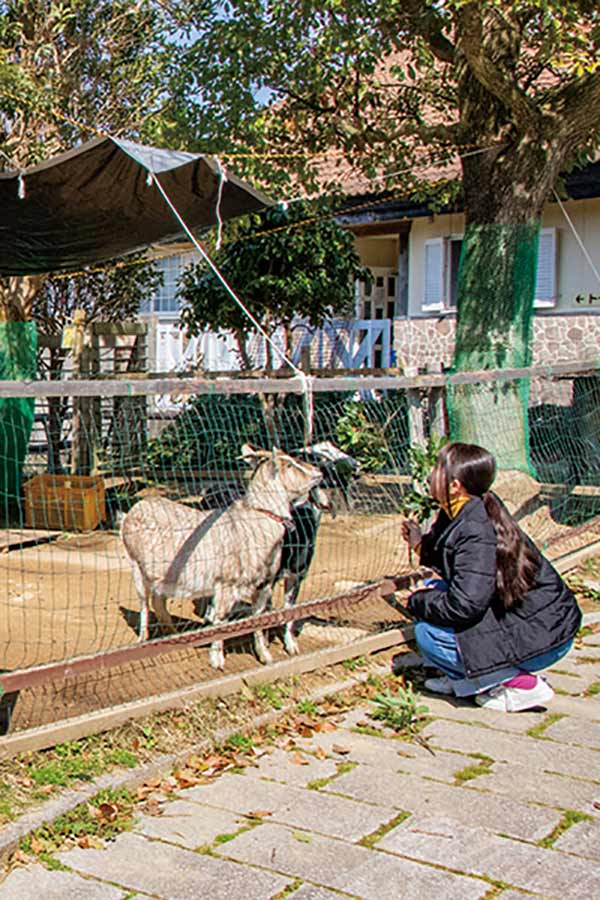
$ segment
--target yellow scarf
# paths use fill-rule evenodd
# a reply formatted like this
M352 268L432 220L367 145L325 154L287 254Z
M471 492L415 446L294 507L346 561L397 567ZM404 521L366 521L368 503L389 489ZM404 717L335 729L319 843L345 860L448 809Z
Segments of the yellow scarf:
M440 504L442 508L446 513L450 519L454 519L471 498L470 496L458 496L450 498L450 507L445 503Z

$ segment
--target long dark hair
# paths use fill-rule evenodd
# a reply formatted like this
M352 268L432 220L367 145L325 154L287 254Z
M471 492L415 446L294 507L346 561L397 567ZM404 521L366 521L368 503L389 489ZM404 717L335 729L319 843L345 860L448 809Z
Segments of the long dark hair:
M443 474L449 504L449 486L452 480L458 480L469 494L482 499L488 514L494 525L497 538L497 592L506 610L517 605L535 584L540 564L539 554L519 527L502 502L490 489L496 475L496 465L493 455L480 446L456 442L445 445L438 456L438 463Z

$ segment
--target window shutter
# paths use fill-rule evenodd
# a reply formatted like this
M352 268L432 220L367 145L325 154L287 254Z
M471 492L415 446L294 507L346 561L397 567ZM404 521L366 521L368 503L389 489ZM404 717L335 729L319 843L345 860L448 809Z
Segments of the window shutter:
M557 259L557 228L547 228L541 230L539 239L535 296L535 306L552 306L556 303L557 293L556 263Z
M441 238L425 241L425 268L423 309L443 307L445 297L445 282L446 240Z

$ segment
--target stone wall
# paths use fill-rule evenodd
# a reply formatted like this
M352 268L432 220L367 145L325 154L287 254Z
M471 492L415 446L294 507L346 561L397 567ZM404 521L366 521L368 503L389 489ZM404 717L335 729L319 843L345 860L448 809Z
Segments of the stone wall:
M600 314L576 315L535 315L533 322L533 365L551 364L561 361L596 359L600 356ZM435 371L450 365L452 359L455 327L455 320L453 316L434 318L398 319L394 321L394 339L393 343L397 364L403 368L422 367Z

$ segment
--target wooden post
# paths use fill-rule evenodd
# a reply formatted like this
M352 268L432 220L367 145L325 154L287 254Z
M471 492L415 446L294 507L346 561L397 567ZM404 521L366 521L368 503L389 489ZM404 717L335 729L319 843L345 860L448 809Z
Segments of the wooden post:
M75 397L73 401L73 414L71 460L71 474L77 474L80 470L82 451L84 420L83 422L83 411L85 404L85 398ZM85 339L85 327L86 313L84 309L75 309L73 319L73 334L72 341L73 363L73 379L81 379Z

